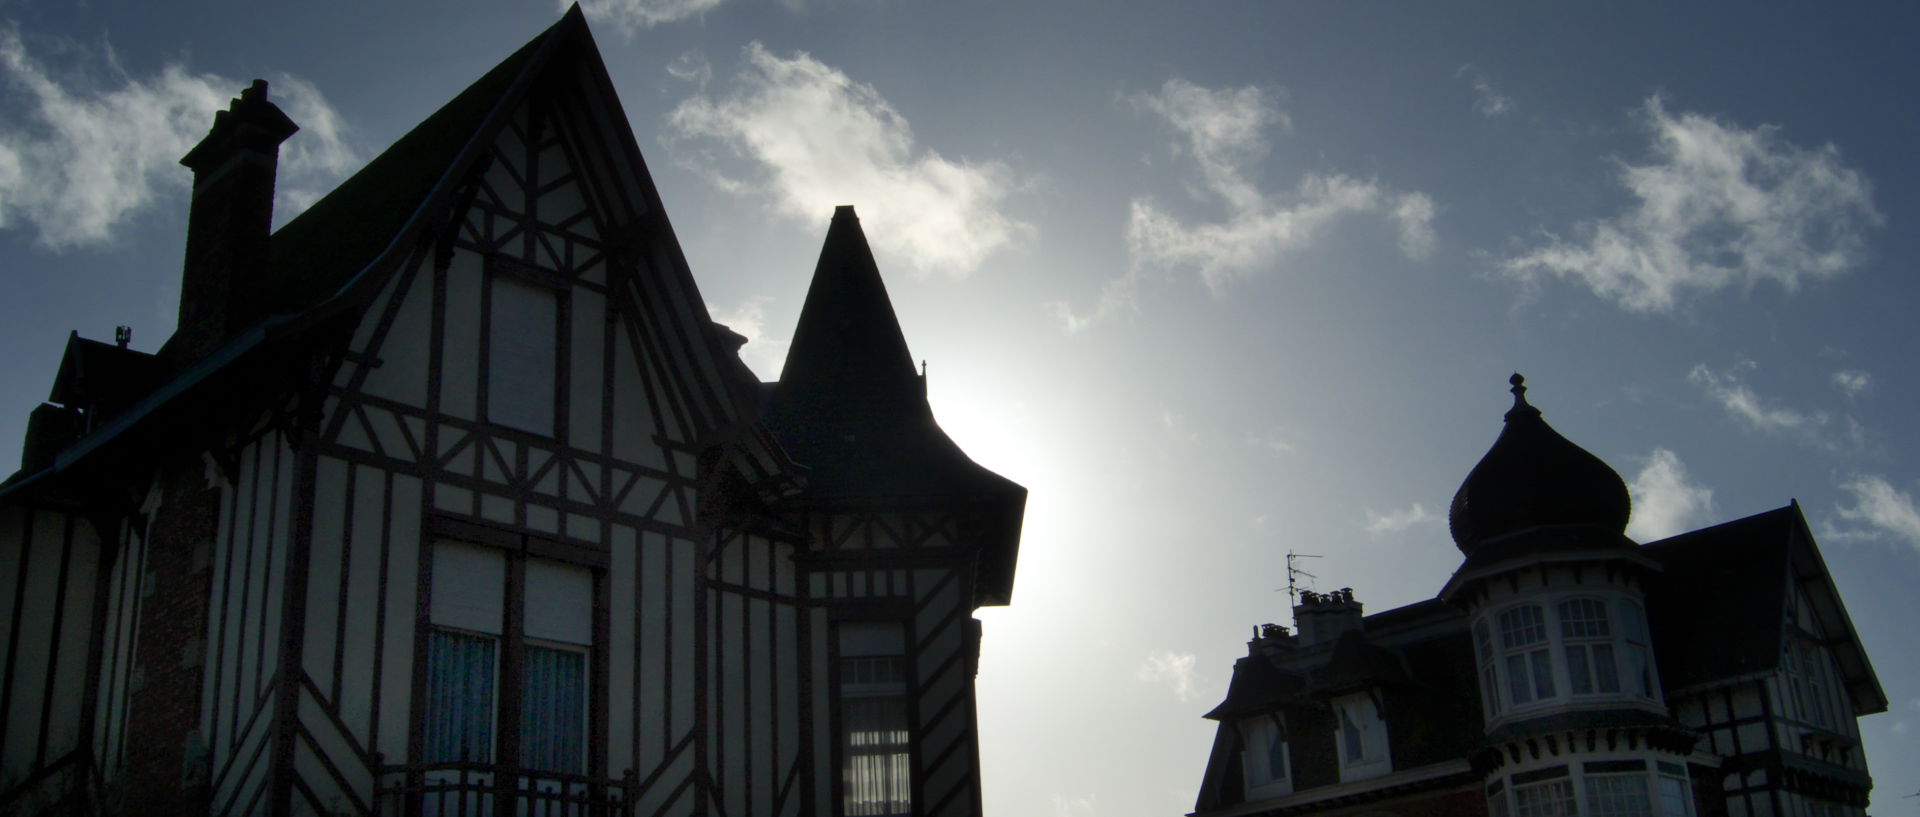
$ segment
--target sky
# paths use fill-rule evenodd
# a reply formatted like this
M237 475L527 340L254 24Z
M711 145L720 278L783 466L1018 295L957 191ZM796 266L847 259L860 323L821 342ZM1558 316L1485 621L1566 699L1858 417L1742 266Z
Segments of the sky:
M1191 811L1230 669L1256 624L1289 622L1285 554L1302 553L1315 590L1350 587L1371 612L1431 598L1461 561L1445 530L1446 503L1497 434L1515 370L1551 425L1616 468L1635 496L1630 535L1643 541L1800 502L1891 703L1862 722L1879 815L1920 815L1920 650L1911 649L1920 562L1920 327L1910 259L1920 257L1918 6L1907 4L1638 3L918 2L911 0L592 0L587 15L710 312L750 340L742 355L762 379L775 379L834 205L856 205L942 425L978 461L1030 489L1013 605L986 611L978 687L987 814L1050 817L1168 815ZM130 324L135 348L155 350L174 324L189 177L177 161L250 78L261 77L302 130L283 149L277 221L298 212L562 14L547 2L281 3L0 0L0 323L10 352L0 360L0 460L51 382L68 331L103 340Z

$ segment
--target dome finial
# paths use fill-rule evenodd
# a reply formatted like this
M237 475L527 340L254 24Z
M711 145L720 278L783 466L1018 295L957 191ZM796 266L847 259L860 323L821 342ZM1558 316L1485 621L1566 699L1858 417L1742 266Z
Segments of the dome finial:
M1507 414L1506 419L1511 420L1516 416L1530 414L1536 417L1540 415L1539 410L1528 403L1525 397L1526 387L1524 383L1524 376L1516 372L1508 379L1511 386L1510 391L1514 396L1514 404Z

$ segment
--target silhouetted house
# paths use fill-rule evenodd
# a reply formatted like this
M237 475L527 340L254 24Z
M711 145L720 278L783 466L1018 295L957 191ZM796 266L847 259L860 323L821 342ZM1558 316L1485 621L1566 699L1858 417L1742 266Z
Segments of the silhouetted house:
M1194 813L1206 817L1254 815L1582 815L1730 815L1734 817L1862 815L1871 785L1855 719L1887 710L1886 700L1797 504L1640 546L1624 536L1629 514L1628 490L1612 468L1552 430L1527 401L1518 375L1504 430L1454 496L1450 532L1466 559L1434 599L1367 616L1350 590L1304 595L1294 611L1298 634L1266 624L1236 664L1226 700L1206 715L1220 723Z
M978 815L974 679L979 634L972 610L1009 601L1026 491L971 462L937 426L853 209L834 213L781 382L761 385L736 356L743 339L710 320L578 8L440 109L331 194L269 236L277 146L296 130L256 81L184 161L196 174L178 330L157 356L72 338L49 402L34 410L21 470L0 489L0 811L57 806L150 814Z

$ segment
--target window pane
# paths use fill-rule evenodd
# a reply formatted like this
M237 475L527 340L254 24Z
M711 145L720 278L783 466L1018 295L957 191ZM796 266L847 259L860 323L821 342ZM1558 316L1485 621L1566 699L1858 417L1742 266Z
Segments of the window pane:
M1587 807L1586 817L1639 817L1650 813L1651 808L1649 800L1646 775L1642 774L1621 775L1588 776L1585 780Z
M1285 780L1288 775L1285 733L1278 729L1271 731L1267 749L1267 765L1268 779L1272 781Z
M1532 688L1528 677L1526 661L1524 655L1509 655L1506 659L1506 668L1510 700L1515 704L1524 704L1533 700Z
M1545 640L1545 629L1542 611L1538 606L1528 605L1509 610L1500 616L1503 646L1508 649L1525 646Z
M525 685L522 693L521 744L521 766L532 769L571 773L586 772L585 741L587 682L587 655L582 652L527 644L525 652Z
M546 435L553 435L557 393L559 292L507 275L493 275L491 290L487 386L487 419L494 423Z
M429 630L426 710L423 720L423 762L434 763L460 761L491 762L493 758L493 724L496 669L496 640L489 637L436 629Z
M1597 644L1592 646L1594 670L1598 683L1599 692L1611 693L1618 692L1620 688L1612 644Z
M1513 792L1516 817L1573 817L1577 814L1571 780L1561 779L1525 786L1516 787Z
M1658 780L1660 817L1688 817L1692 812L1685 779L1662 775Z
M1571 694L1587 694L1592 692L1591 674L1587 662L1587 647L1580 645L1570 645L1565 649Z
M1564 636L1568 638L1590 638L1605 637L1610 634L1608 624L1605 605L1598 600L1590 599L1576 599L1561 604L1558 609L1561 619L1561 626Z
M1533 667L1536 696L1542 699L1553 697L1555 693L1552 674L1550 655L1547 650L1538 650L1530 653Z
M843 698L842 720L843 733L845 813L849 817L904 814L910 812L910 756L906 701L901 696Z

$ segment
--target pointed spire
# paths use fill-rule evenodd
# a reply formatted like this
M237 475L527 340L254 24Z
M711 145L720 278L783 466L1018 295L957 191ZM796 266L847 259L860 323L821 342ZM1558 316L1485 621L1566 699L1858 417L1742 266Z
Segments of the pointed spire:
M870 248L851 205L836 207L780 379L782 389L855 388L879 398L921 398L913 361Z

